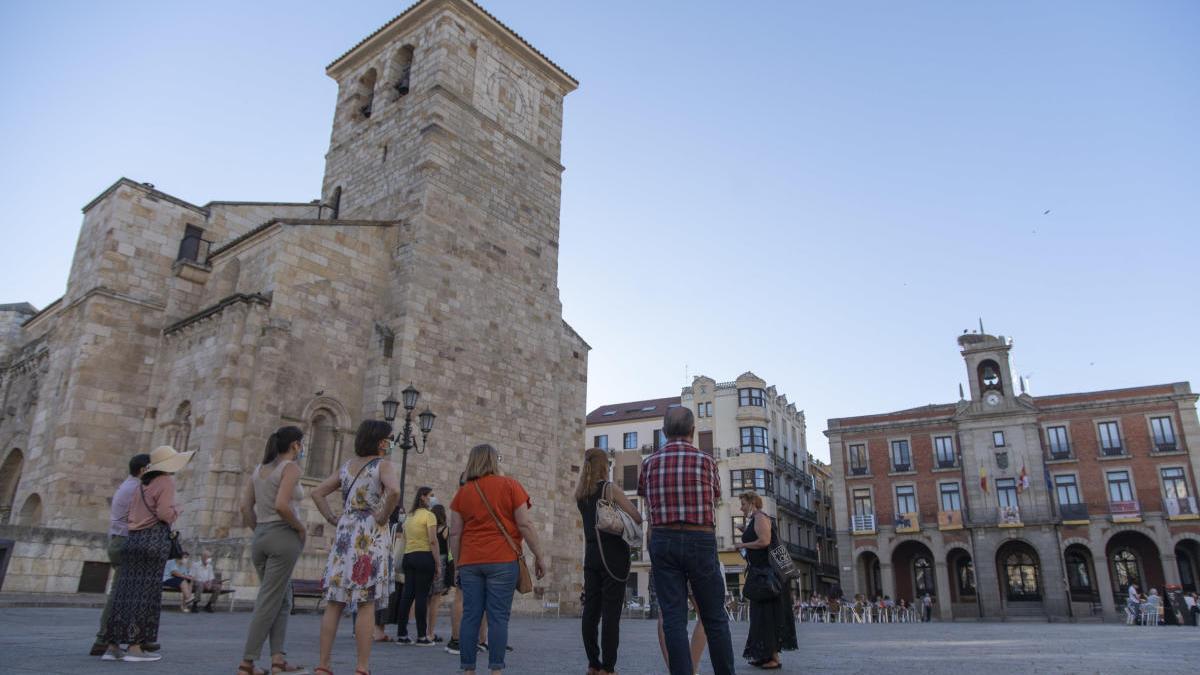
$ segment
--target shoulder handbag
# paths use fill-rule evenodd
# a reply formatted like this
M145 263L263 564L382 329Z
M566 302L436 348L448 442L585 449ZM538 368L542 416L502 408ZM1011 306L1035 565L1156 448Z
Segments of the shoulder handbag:
M772 600L778 598L782 591L782 585L779 575L773 566L752 566L748 568L743 589L743 597L747 600L757 602Z
M596 531L620 536L630 548L641 547L643 536L642 529L625 510L619 507L615 502L608 498L609 491L613 486L613 482L606 482L600 499L597 500L596 509Z
M792 580L800 578L801 572L795 564L793 559L778 535L776 522L772 517L771 522L771 543L768 547L768 556L772 566L782 580Z
M179 540L179 532L170 528L170 525L160 520L160 522L168 526L170 547L168 557L169 560L177 560L182 558L184 554L183 547ZM150 506L145 496L144 489L144 485L138 485L143 503L152 514L156 513Z
M518 593L525 594L530 593L533 589L533 582L522 549L514 541L495 513L479 485L478 479L474 479L473 483L479 496L493 520L516 555L519 568L519 574L516 589Z

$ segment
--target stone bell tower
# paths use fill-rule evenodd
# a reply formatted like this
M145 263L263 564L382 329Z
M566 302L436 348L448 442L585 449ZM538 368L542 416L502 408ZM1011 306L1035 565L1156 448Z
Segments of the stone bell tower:
M321 200L342 221L388 221L396 223L389 245L390 264L376 319L395 338L396 358L366 384L365 401L377 401L413 382L438 416L429 451L408 459L408 492L423 484L452 496L469 449L477 443L493 443L503 455L503 471L521 481L533 498L544 542L556 541L548 592L558 592L566 605L574 598L581 538L570 496L583 447L587 345L563 320L557 282L561 177L560 150L564 98L578 82L505 25L470 0L422 0L331 63L326 71L339 85Z

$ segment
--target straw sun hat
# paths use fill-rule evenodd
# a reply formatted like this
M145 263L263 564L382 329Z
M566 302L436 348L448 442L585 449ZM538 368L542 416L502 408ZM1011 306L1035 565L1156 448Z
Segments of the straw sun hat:
M180 453L170 446L164 445L156 448L149 454L151 462L146 468L146 472L159 471L167 473L175 473L183 469L195 452L188 452Z

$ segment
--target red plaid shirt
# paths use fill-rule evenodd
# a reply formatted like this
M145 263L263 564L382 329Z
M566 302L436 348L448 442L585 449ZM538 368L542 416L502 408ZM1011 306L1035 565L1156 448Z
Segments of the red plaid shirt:
M680 523L715 526L714 505L722 493L716 460L686 441L677 440L668 443L643 460L638 482L638 494L646 499L651 526Z

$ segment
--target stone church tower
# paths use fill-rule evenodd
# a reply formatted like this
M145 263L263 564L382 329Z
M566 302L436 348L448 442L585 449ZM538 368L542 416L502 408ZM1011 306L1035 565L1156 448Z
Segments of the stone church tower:
M438 419L425 454L409 454L406 501L419 485L431 485L449 502L471 445L488 441L501 449L504 471L526 485L553 567L541 590L576 598L582 542L571 497L584 433L587 345L563 320L557 285L563 100L577 81L470 0L422 0L328 66L338 91L321 198L315 203L188 202L124 178L88 204L65 297L37 313L27 305L0 305L0 471L0 540L13 539L4 590L75 591L103 572L108 501L130 455L166 442L198 453L179 479L183 534L192 544L210 547L240 587L254 584L245 555L249 532L240 526L235 498L272 430L287 423L303 427L308 437L304 482L314 485L353 452L353 430L362 419L382 418L382 400L413 383ZM319 578L330 541L319 516L309 507L310 541L296 576Z

